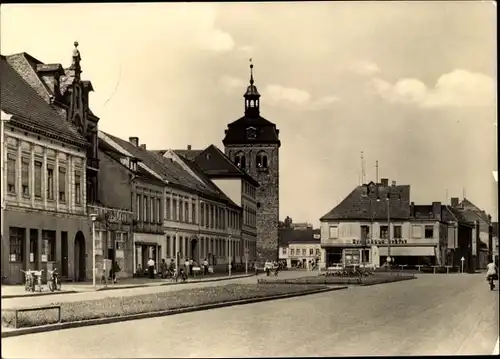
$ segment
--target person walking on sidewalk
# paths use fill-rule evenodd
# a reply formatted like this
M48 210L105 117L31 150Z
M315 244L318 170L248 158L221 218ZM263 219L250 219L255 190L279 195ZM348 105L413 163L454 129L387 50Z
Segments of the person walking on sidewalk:
M151 257L148 261L148 276L150 279L154 279L154 267L155 263L153 259Z

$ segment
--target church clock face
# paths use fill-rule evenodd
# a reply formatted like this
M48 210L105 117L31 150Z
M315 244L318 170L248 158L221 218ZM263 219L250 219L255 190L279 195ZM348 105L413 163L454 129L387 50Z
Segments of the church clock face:
M256 128L252 127L248 127L246 130L246 135L248 139L255 139L257 136L257 132Z

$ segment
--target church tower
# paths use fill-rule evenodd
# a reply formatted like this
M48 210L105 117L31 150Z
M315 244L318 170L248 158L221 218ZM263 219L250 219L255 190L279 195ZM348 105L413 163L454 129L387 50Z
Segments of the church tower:
M279 132L275 124L260 116L260 95L254 83L253 72L253 64L250 64L250 83L244 95L245 107L244 116L228 125L223 142L225 149L225 153L233 162L261 184L257 190L257 199L258 203L257 216L257 259L263 260L268 259L273 260L278 259L278 233L279 211L279 151L280 145Z

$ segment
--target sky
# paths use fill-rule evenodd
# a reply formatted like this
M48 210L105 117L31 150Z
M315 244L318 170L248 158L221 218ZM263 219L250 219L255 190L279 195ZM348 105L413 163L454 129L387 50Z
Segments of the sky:
M379 177L411 186L411 200L420 205L464 196L497 219L497 184L492 173L497 167L496 80L496 9L493 2L428 2L188 3L1 5L1 55L25 52L46 63L61 63L66 67L70 66L74 40L78 40L82 60L83 78L92 81L95 91L91 96L91 108L100 119L100 129L126 139L134 135L150 149L184 149L189 145L198 150L215 143L220 149L227 124L241 117L244 110L243 96L249 79L249 58L253 58L255 82L261 94L261 115L276 124L280 131L280 218L291 217L296 222L319 224L319 218L333 208L360 183L361 164L360 155L364 151L366 181L376 181L375 161L379 162Z

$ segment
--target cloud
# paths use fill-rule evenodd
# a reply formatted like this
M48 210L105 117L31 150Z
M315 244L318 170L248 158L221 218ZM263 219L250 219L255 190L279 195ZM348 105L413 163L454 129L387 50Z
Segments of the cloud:
M252 46L248 45L244 45L236 48L237 54L246 57L251 57L252 53L253 53L254 49Z
M378 66L378 65L373 62L369 61L356 61L348 67L350 71L362 76L369 76L381 72L381 71Z
M369 83L372 90L385 100L391 103L398 103L415 104L423 108L454 107L484 107L493 106L495 102L496 89L494 80L490 77L480 73L476 73L458 69L439 77L434 88L428 88L422 81L412 78L406 78L400 79L393 84L379 78L375 78Z
M262 94L266 101L274 105L278 105L282 104L287 106L294 105L301 109L310 110L317 110L325 108L340 100L335 96L324 96L314 100L312 96L308 91L301 89L289 87L285 87L275 84L266 86Z
M219 85L221 90L227 94L231 94L237 91L243 92L245 90L247 83L243 80L240 78L229 75L223 75L219 80Z

